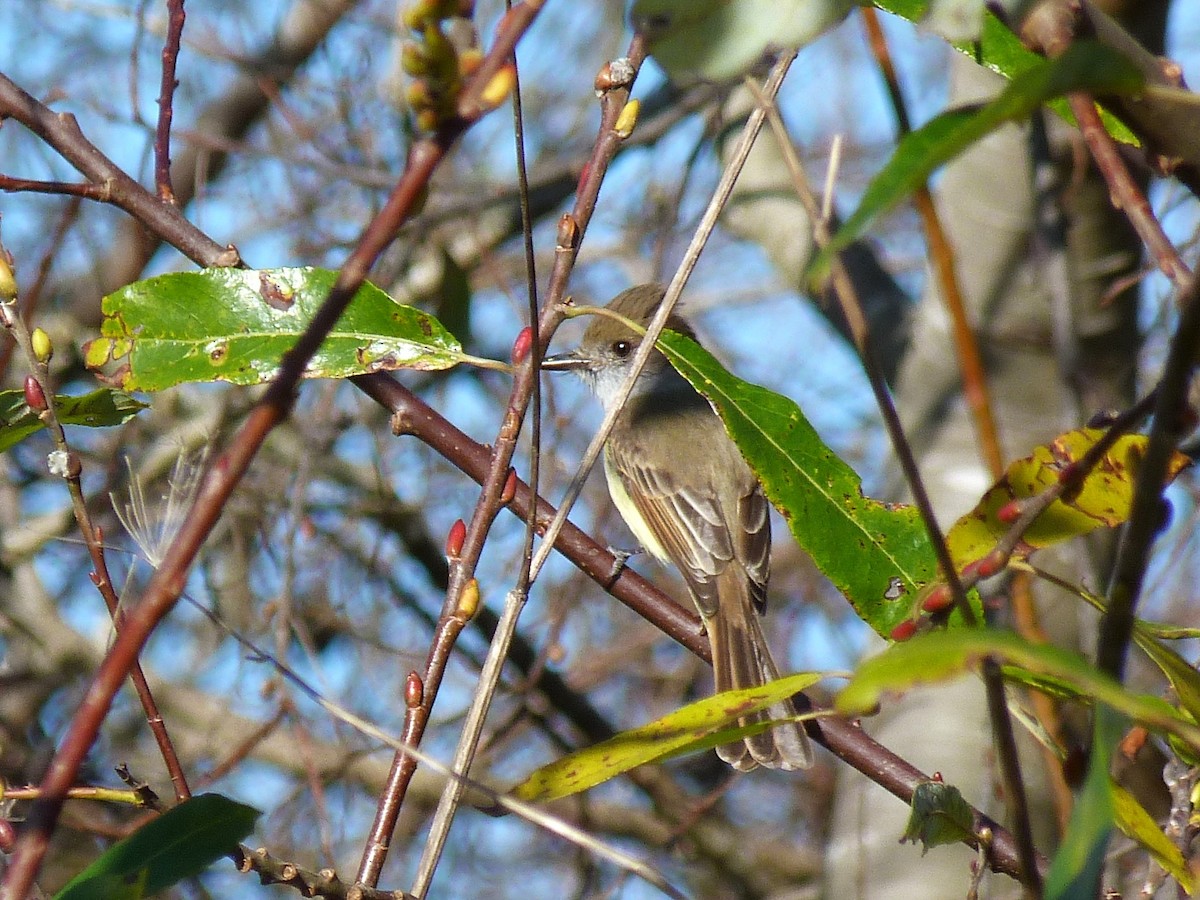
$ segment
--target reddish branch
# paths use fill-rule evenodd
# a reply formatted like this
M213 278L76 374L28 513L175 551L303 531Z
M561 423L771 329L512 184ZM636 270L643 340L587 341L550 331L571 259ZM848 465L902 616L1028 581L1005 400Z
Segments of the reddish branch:
M404 730L416 744L422 737L443 677L448 656L462 627L460 605L464 590L471 584L490 529L504 503L502 499L518 437L538 374L531 364L540 354L531 353L517 369L501 428L495 440L487 469L480 480L482 491L468 525L461 551L451 562L448 587L423 676L423 702L407 711ZM592 156L581 177L573 210L560 224L556 255L537 329L543 348L564 317L558 303L563 299L581 239L592 216L604 175L625 138L613 128L628 100L631 80L608 89L601 99L601 121ZM360 868L359 880L374 885L383 861L383 850L389 843L399 809L417 765L414 758L397 752L371 831L370 848ZM626 54L634 74L646 56L642 38L636 34Z
M156 129L155 146L155 178L159 198L165 202L177 203L171 181L170 145L174 90L178 85L176 78L176 67L185 19L184 0L167 0L168 15L167 32L162 53L162 71L160 93L158 100L159 112Z
M399 226L421 203L433 173L455 141L476 119L457 117L446 121L436 134L415 144L407 168L379 214L370 222L309 327L283 359L280 372L224 453L215 460L176 539L100 666L68 728L40 786L44 798L33 805L4 882L8 896L23 897L29 892L57 821L65 795L95 739L116 694L153 629L174 606L184 587L189 569L227 502L271 430L289 415L297 385L307 363L365 279L372 265L392 240ZM464 90L460 108L471 110L476 118L486 109L479 99L495 73L503 66L540 9L540 2L527 2L514 7L503 19L494 45ZM28 118L50 134L60 126L70 129L70 147L92 146L82 139L72 117L54 117L56 122L46 123L25 103ZM136 200L135 207L164 206L117 169L112 176ZM5 78L0 81L0 103L28 97Z
M586 533L567 522L554 545L572 563L622 603L703 660L711 662L709 647L695 612L684 609L631 569L623 567L614 578L615 559L611 552L593 541ZM487 476L492 460L492 451L463 433L391 376L381 373L353 378L354 383L392 413L401 430L429 446L478 483ZM915 789L931 778L868 736L855 721L826 717L808 725L812 737L871 780L909 804ZM1016 844L1010 832L976 810L976 832L986 827L993 832L988 861L994 870L1018 878L1020 867ZM523 520L528 519L534 498L528 485L518 480L509 510ZM539 497L536 501L536 527L542 531L554 516L554 507ZM1045 867L1045 859L1037 858L1039 868Z

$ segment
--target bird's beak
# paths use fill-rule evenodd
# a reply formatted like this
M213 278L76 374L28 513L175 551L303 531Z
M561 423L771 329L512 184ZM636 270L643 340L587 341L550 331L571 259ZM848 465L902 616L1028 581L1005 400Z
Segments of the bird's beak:
M575 351L543 357L541 364L542 369L554 371L569 371L587 368L587 361Z

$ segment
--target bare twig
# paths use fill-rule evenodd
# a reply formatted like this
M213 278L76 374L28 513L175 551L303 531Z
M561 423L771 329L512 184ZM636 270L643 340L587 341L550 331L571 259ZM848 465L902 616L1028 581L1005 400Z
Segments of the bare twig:
M173 545L105 657L70 724L42 782L43 799L34 804L12 858L4 885L12 897L24 897L31 888L62 806L64 796L96 736L115 695L153 629L178 601L189 569L225 504L272 429L288 415L304 367L361 285L374 262L392 240L400 224L421 201L432 175L459 135L488 109L482 95L540 9L540 2L519 4L504 21L495 44L464 89L463 115L447 119L434 135L415 144L408 166L377 216L370 222L342 268L329 295L302 336L284 358L278 374L241 429L207 474L196 502ZM44 121L33 99L0 76L0 106L15 104L19 112L48 134L56 134L61 120ZM112 176L130 186L128 198L147 196L119 169ZM79 136L64 145L73 152L92 146ZM164 204L149 196L151 214L157 222ZM62 118L73 134L79 132L72 119Z
M185 18L184 0L167 0L168 19L167 24L167 33L162 52L162 70L160 90L158 101L159 111L155 136L155 179L159 198L166 203L177 204L171 180L170 146L174 91L178 84L176 77L176 66L180 49Z
M91 579L104 601L115 628L119 634L122 624L122 616L105 557L102 532L93 522L83 493L81 477L82 467L78 454L68 445L65 433L57 416L48 365L49 353L41 358L35 351L29 330L17 309L17 302L15 298L10 301L0 301L0 321L12 336L24 357L29 370L26 383L27 399L32 389L41 403L40 416L46 424L56 448L52 455L51 471L64 477L68 490L76 523L93 564ZM191 794L186 777L163 719L140 664L135 658L129 668L129 674L175 791L177 800L187 799ZM6 252L0 246L0 255Z

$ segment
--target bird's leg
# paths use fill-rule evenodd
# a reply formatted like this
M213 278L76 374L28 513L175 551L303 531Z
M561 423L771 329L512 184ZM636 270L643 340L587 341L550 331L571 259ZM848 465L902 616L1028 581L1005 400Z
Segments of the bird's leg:
M628 562L631 558L644 552L644 548L639 546L631 549L626 549L609 546L607 549L614 558L614 561L609 576L609 584L614 582L625 568Z

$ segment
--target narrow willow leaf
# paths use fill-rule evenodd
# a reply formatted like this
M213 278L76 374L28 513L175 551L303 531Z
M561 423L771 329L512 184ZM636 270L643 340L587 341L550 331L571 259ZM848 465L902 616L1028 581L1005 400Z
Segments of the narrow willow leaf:
M224 381L242 385L264 383L276 375L283 357L307 327L336 280L337 272L313 268L288 268L261 270L217 268L158 276L123 287L104 298L101 336L85 346L85 362L95 370L114 362L121 365L108 379L125 390L157 391L185 382ZM400 368L445 369L465 360L460 343L429 314L397 303L369 282L363 285L307 366L304 377L338 378Z
M952 43L956 50L994 72L1010 80L1043 62L1044 58L1025 47L1018 36L991 12L985 10L981 30L977 40L965 40ZM874 6L919 25L925 18L930 5L929 0L875 0ZM1101 109L1101 118L1109 135L1124 143L1140 147L1140 141L1126 125L1106 110ZM1048 105L1068 123L1075 124L1075 120L1066 101L1060 97L1049 101Z
M232 851L253 829L259 811L218 794L201 794L181 803L113 846L59 892L54 900L92 900L99 897L132 897L149 896L184 879L196 876L218 859Z
M1175 879L1189 896L1194 896L1196 888L1195 879L1179 848L1165 835L1160 827L1134 796L1110 780L1109 784L1115 816L1115 824L1125 835L1139 844L1151 854L1157 863Z
M54 400L56 414L61 424L94 427L108 427L122 424L148 406L120 391L109 389L100 389L81 396L55 395ZM26 405L24 391L1 391L0 396L0 452L7 450L30 435L46 427L40 418Z
M920 842L924 853L933 847L959 843L971 840L975 834L974 812L956 787L941 782L927 781L916 786L910 806L910 816L900 842Z
M1103 94L1126 94L1135 92L1143 85L1139 71L1115 51L1093 42L1079 42L1054 61L1038 61L1014 77L1009 85L996 99L980 107L947 111L902 138L893 156L867 188L860 203L812 265L814 271L825 271L831 255L859 238L878 216L888 212L926 182L934 170L1003 124L1025 119L1046 101L1077 90Z
M1200 749L1200 726L1158 697L1135 693L1095 668L1082 655L1046 644L1034 644L1013 633L994 629L960 629L922 634L905 643L894 645L862 663L836 701L836 709L849 715L862 714L876 708L885 693L900 692L921 685L943 681L976 669L981 658L992 657L1029 673L1032 677L1056 680L1060 690L1073 691L1077 699L1093 699L1156 730L1176 736L1191 747Z
M1005 473L985 494L973 510L959 519L947 533L946 540L956 566L960 571L968 564L985 557L1010 527L1011 522L1001 521L998 513L1010 503L1031 498L1057 482L1065 470L1079 461L1105 433L1103 429L1085 428L1066 433L1035 449L1031 455L1010 463ZM1070 500L1053 502L1024 534L1014 556L1022 558L1039 549L1087 534L1100 527L1113 527L1125 521L1130 514L1138 463L1144 454L1147 438L1142 435L1125 435L1119 438L1084 480L1079 492ZM1168 470L1168 482L1191 463L1188 456L1175 452Z
M675 368L714 405L730 434L762 482L766 495L783 515L795 539L868 624L886 638L897 624L911 617L918 589L935 578L936 565L929 539L915 508L885 503L862 496L860 476L823 443L798 406L792 400L736 378L695 342L673 332L664 332L658 344Z
M547 801L581 792L638 766L676 755L714 747L766 729L766 724L735 728L739 718L785 699L817 683L823 676L818 673L796 673L758 687L721 693L681 708L660 719L564 757L538 769L512 790L513 796L526 802Z
M1175 650L1162 644L1159 640L1178 639L1193 639L1200 636L1195 629L1161 625L1135 617L1133 628L1133 639L1136 644L1166 677L1181 705L1196 721L1200 722L1200 672ZM1053 576L1035 570L1039 576L1048 578L1059 587L1073 591L1090 605L1102 613L1107 612L1107 604L1103 599Z

